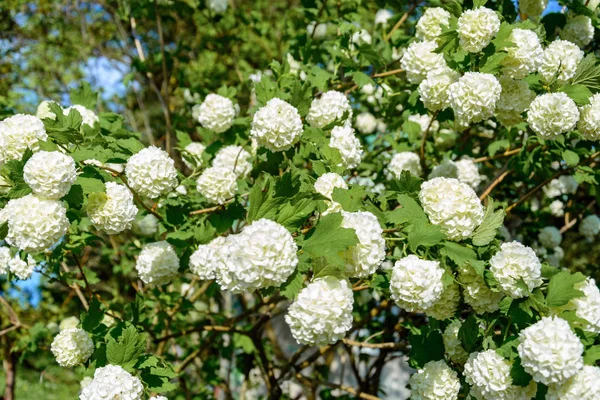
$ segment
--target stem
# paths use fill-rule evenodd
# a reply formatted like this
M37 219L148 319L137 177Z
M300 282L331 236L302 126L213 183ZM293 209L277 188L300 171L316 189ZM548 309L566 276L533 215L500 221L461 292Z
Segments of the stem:
M3 368L5 372L5 383L4 400L14 400L15 398L16 377L17 361L17 354L10 351L10 344L7 339L4 349L4 353Z
M426 171L425 154L425 146L428 134L433 123L437 117L440 111L436 111L432 116L427 128L423 134L423 137L421 142L420 153L421 166L424 172Z
M399 20L390 31L387 35L384 36L384 42L388 42L390 37L392 36L394 32L402 26L407 19L410 14L415 10L417 5L413 4L402 16Z

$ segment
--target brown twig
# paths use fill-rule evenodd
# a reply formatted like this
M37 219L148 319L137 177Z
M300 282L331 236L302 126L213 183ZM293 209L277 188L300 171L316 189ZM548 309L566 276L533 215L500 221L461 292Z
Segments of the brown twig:
M504 153L493 155L495 156L487 156L473 159L474 164L475 163L479 163L497 159L510 156L518 153L522 150L522 147L510 150L506 150Z
M433 123L437 117L440 111L436 111L432 116L430 121L423 135L420 148L420 156L421 166L424 172L426 170L425 155L425 146L428 134Z
M394 32L402 26L412 12L416 9L417 5L418 4L413 4L402 16L398 21L393 27L388 34L384 36L384 42L388 42L390 37L392 36Z
M349 339L343 339L344 343L351 346L368 348L381 349L405 349L407 345L400 343L389 342L381 343L376 343L360 342Z
M507 165L505 165L499 172L492 182L488 185L484 191L479 197L482 202L492 191L498 184L502 182L503 179L511 173L514 171L512 170L513 169L509 170L506 169Z

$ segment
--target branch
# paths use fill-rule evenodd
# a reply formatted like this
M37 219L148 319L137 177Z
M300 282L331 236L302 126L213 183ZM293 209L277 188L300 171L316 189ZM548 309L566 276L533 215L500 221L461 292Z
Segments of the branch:
M357 397L362 399L373 400L381 400L379 397L361 392L361 391L348 386L338 384L330 382L321 382L315 379L306 376L298 373L295 375L297 379L311 382L315 385L324 385L334 389L338 389L353 395Z
M423 135L420 148L420 154L421 166L424 172L426 170L425 157L425 146L428 134L433 123L437 117L440 111L436 111L432 116L430 121Z
M512 169L507 171L507 165L509 164L506 164L499 172L494 179L487 187L484 191L479 197L482 202L501 181L507 176L514 171Z
M346 344L352 346L365 348L382 349L389 349L406 350L406 344L402 343L387 342L383 343L376 343L360 342L345 338L343 341Z
M395 31L401 27L407 19L410 14L415 10L417 5L413 4L402 16L399 20L393 27L388 34L384 36L384 42L388 42L390 37L396 32Z

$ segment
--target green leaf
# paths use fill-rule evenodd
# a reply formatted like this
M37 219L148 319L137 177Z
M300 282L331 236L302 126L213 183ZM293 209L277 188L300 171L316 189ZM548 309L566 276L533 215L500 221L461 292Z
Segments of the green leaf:
M326 215L320 219L313 233L304 243L303 250L309 253L316 258L325 257L329 263L342 267L346 264L340 256L340 253L359 243L354 229L341 228L342 216L338 213Z
M376 68L385 64L385 62L378 51L370 44L364 43L358 47L359 54L369 62L375 66Z
M562 271L551 277L549 283L546 298L546 305L549 307L560 307L566 305L571 299L584 296L583 292L574 288L574 285L583 281L587 278L582 273L578 272L572 274L567 271Z
M79 87L71 91L70 96L71 103L74 105L81 105L87 108L92 110L96 107L97 99L97 94L93 92L88 82L83 82Z
M255 85L255 91L257 100L260 105L263 105L275 96L277 92L277 87L275 82L271 78L266 75L263 75L261 81Z
M296 269L290 276L287 280L280 288L280 293L288 299L292 299L296 297L303 287L304 281L304 276Z
M446 241L443 244L443 248L439 251L442 255L451 259L458 267L462 267L464 264L469 263L473 264L477 262L477 256L474 250L454 242Z
M82 319L82 328L88 332L92 332L101 322L104 316L104 312L101 310L100 303L96 297L93 297L91 302L89 304L89 308L87 312L83 314Z
M391 211L387 216L387 221L393 224L397 225L406 223L412 225L419 223L427 224L427 217L421 206L410 196L406 194L401 194L397 196L399 204L403 207Z
M107 191L104 183L101 179L79 176L78 177L73 185L79 185L82 189L85 194L103 192Z
M244 335L237 333L233 333L233 343L236 348L242 349L243 352L247 354L251 354L257 350L251 338L246 335Z
M360 88L368 84L375 85L375 83L371 77L364 73L360 71L355 71L357 72L352 73L352 78L355 84Z
M485 64L480 68L480 72L485 73L489 73L493 74L499 72L502 68L502 62L509 54L505 52L497 52L492 55L486 59Z
M473 9L475 9L484 6L487 2L489 0L474 0L473 3Z
M596 366L596 362L600 359L600 345L594 345L585 350L583 357L584 357L584 364L587 365Z
M421 333L411 332L408 339L411 346L409 355L410 359L409 363L412 368L419 368L424 366L427 362L440 360L444 359L444 346L441 334L438 330L434 330L427 326L421 326Z
M423 181L421 178L414 176L407 171L403 171L399 179L393 180L389 182L388 189L401 194L405 193L409 194L413 193L417 194L420 190L421 185Z
M5 222L1 224L0 225L0 240L4 240L6 237L8 233L8 224L9 223Z
M360 210L363 202L363 199L366 193L363 187L359 185L353 185L348 189L338 188L334 188L332 196L333 201L338 202L342 207L343 211L354 212Z
M486 209L483 220L479 227L476 229L471 237L473 244L477 246L484 246L490 243L495 238L498 228L503 224L505 213L503 209L494 210L496 205L490 197L489 203Z
M480 332L479 324L476 319L473 315L469 315L459 330L458 336L464 348L468 353L472 353L480 346L483 339Z
M457 0L454 0L450 2L443 2L441 3L442 7L443 8L449 12L454 16L458 18L459 17L461 16L462 12L462 2L461 2Z
M517 357L514 362L511 368L510 374L514 385L521 386L528 386L532 379L532 376L527 373L524 369L521 363L521 359Z
M600 91L600 66L596 66L597 58L593 53L590 53L579 63L575 74L571 81L571 85L581 85L595 92Z
M580 159L578 154L571 150L567 149L563 151L562 156L564 160L568 166L572 167L576 166L579 162Z
M180 130L176 130L175 132L178 143L177 143L180 148L185 148L188 144L192 143L192 139L188 133Z
M408 233L408 243L410 248L414 251L420 246L430 247L435 245L439 243L444 239L445 235L441 230L439 226L428 224L426 224L421 221L417 221L413 226L412 230Z
M542 277L546 279L550 279L551 278L555 275L560 272L560 269L556 267L552 266L545 262L542 264L541 273Z
M585 86L580 84L575 85L576 84L566 85L557 90L560 92L564 92L578 105L582 105L589 104L589 98L593 95L591 91Z
M111 335L108 339L106 353L107 359L110 364L123 366L121 367L132 372L139 358L144 352L146 345L146 341L145 337L137 332L136 328L129 323L126 328L121 330L120 335L115 338ZM118 329L113 329L111 332L118 332Z

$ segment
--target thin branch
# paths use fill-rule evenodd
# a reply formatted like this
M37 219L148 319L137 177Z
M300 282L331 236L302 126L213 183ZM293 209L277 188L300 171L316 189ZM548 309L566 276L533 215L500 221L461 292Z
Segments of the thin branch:
M493 155L495 156L487 156L473 159L474 164L475 163L479 163L497 159L510 156L518 153L522 150L522 147L510 150L506 150L504 153Z
M406 349L406 344L400 343L389 342L381 343L376 343L360 342L349 339L343 339L343 342L348 345L358 347L378 349L396 349L400 350L402 349Z
M172 150L171 141L172 131L170 111L169 100L169 84L168 82L169 78L166 61L166 56L165 45L162 26L162 21L159 10L157 0L155 0L155 10L158 34L161 54L163 75L162 80L162 87L164 99L164 106L163 111L164 113L167 131L165 137L165 143L166 151L170 156Z
M479 197L482 202L492 191L498 184L502 182L506 176L507 176L514 171L512 170L513 169L509 170L506 169L507 165L505 165L494 179L487 187L484 191Z
M384 77L397 74L402 72L405 70L401 69L398 69L394 70L375 74L370 77L374 78L377 78Z
M323 385L327 386L331 388L338 389L348 393L362 399L371 400L382 400L379 397L361 392L361 391L348 386L338 384L331 382L322 382L318 380L308 377L297 372L296 377L297 379L302 381L302 380L311 382L316 385Z
M384 36L384 42L388 42L390 37L392 36L394 32L402 26L412 12L416 9L417 5L418 4L413 4L402 16L398 21L393 27L388 34Z
M420 156L421 166L424 172L426 170L425 155L425 146L428 134L433 123L436 119L438 114L439 114L439 111L436 111L432 116L426 129L423 135L420 148Z

